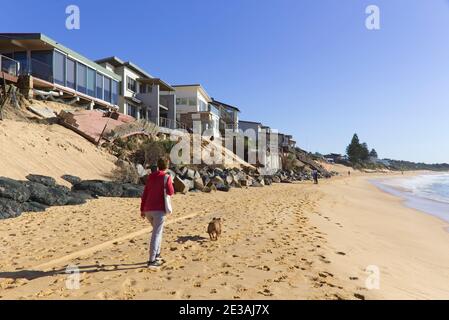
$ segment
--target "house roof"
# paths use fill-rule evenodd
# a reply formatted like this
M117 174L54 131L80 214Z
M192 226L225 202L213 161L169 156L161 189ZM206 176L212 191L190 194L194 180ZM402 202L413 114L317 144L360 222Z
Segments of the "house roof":
M157 84L159 85L161 91L175 91L175 89L173 87L162 80L158 78L138 78L138 82L139 80L140 82L154 85Z
M153 76L152 76L144 70L132 62L128 61L125 62L125 61L115 56L110 56L112 57L107 57L102 59L96 60L96 63L108 63L116 67L124 66L127 67L147 78L153 78Z
M202 86L201 84L186 84L184 85L172 85L172 87L176 89L176 88L189 87L197 87L198 90L207 98L208 102L212 102L212 100L209 95Z
M28 50L49 50L56 49L92 68L112 78L117 81L121 81L121 77L100 65L80 54L68 48L54 40L41 33L0 33L0 49L5 52L9 50L11 51Z
M236 107L219 101L214 99L215 98L212 98L212 102L211 103L218 106L219 105L224 106L226 108L232 109L238 111L236 112L240 112L240 110Z
M239 122L251 123L256 124L263 125L259 122L249 121L243 120L239 120Z

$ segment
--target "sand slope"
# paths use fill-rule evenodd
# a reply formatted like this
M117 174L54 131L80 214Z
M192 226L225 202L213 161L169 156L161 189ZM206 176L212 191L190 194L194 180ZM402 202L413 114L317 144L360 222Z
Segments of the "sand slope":
M0 175L17 179L23 179L27 174L31 173L48 175L57 178L64 174L70 174L79 176L84 179L104 178L114 167L114 157L99 149L85 139L73 132L59 125L47 125L9 120L2 120L0 124L0 148L1 152L0 163ZM57 182L64 183L60 178Z

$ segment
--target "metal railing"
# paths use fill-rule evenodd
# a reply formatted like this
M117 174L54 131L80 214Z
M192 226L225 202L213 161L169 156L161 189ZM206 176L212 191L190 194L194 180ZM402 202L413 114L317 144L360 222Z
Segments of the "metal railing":
M171 129L182 129L186 130L187 128L187 126L183 123L173 119L169 119L164 117L159 117L158 121L157 122L157 118L154 117L149 119L149 121L158 124L159 128L160 127Z
M20 67L20 63L17 61L8 57L1 55L0 56L0 64L1 72L4 72L14 76L18 76L19 75Z

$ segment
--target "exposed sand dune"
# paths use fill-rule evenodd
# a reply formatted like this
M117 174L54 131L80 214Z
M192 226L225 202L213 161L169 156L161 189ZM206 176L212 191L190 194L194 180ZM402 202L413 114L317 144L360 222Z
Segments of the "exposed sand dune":
M4 176L17 179L23 179L29 173L48 175L57 178L59 183L66 183L58 177L64 174L70 174L79 176L84 179L104 178L114 167L115 157L97 148L85 139L73 132L59 125L47 125L9 120L2 120L0 124L0 148L1 152L0 163L0 176Z

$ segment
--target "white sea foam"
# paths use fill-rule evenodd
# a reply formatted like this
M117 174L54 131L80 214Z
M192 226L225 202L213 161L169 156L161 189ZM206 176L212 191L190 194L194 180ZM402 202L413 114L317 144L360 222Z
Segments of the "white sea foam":
M405 178L388 179L380 182L383 184L392 187L400 191L406 192L417 197L449 204L449 174L422 175Z
M390 193L403 198L408 206L433 215L443 219L449 222L449 176L448 172L443 174L432 174L415 176L413 177L395 178L373 181L374 184L383 190Z

